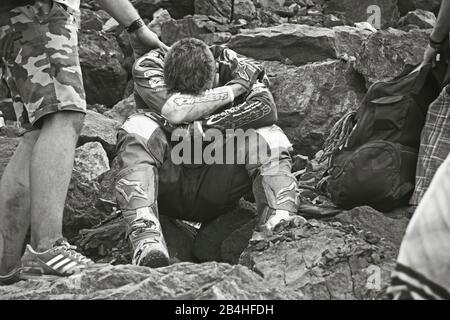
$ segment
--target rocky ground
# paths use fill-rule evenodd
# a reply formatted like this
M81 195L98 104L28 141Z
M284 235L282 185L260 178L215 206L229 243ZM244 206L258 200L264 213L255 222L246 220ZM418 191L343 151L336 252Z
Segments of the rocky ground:
M133 62L131 49L123 29L92 1L82 1L82 20L80 38L80 55L89 107L89 111L79 144L64 216L64 234L86 254L98 262L111 263L80 275L56 281L30 281L0 288L1 299L305 299L383 299L408 220L403 209L384 215L366 206L348 211L333 210L330 214L322 208L331 206L328 199L312 189L324 168L316 159L331 127L342 115L357 108L369 85L376 81L390 78L401 72L406 64L414 64L420 61L439 6L438 0L180 0L135 0L135 5L154 31L169 45L184 36L193 36L212 44L225 44L238 52L258 60L266 67L279 111L280 124L294 144L296 164L302 189L303 206L299 213L307 217L307 223L282 226L275 234L263 235L253 232L256 221L254 205L243 199L234 211L201 228L183 222L161 217L173 264L168 267L155 270L127 265L130 259L120 215L116 215L112 187L116 168L114 160L115 131L129 114L135 112L130 71ZM9 122L8 130L3 130L0 136L0 176L18 143L18 130ZM6 119L15 120L9 109L11 100L2 84L0 91L0 107ZM378 30L366 22L372 16L367 10L370 5L377 5L381 11Z

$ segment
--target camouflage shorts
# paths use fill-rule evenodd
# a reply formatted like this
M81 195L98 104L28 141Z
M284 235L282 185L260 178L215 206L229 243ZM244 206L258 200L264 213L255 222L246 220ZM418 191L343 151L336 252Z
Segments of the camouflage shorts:
M11 92L15 113L24 128L29 129L34 128L40 124L39 120L45 116L60 111L75 111L85 113L86 109L85 95L78 53L78 21L77 12L72 12L64 6L51 0L47 0L50 9L45 13L36 5L18 7L6 13L0 13L0 43L12 39L12 49L2 55L3 76Z

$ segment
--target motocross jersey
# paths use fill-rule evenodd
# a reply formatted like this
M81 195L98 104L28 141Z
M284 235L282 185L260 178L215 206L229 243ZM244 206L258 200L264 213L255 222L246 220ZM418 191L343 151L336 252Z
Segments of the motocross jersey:
M244 129L255 129L275 124L277 120L277 111L272 95L269 90L267 77L264 77L254 85L248 93L235 99L231 98L227 105L213 114L201 119L203 129L214 128L223 130L240 128ZM135 96L137 108L156 113L161 116L161 109L171 96L178 103L189 102L192 96L177 94L170 94L164 81L164 52L160 48L151 51L137 59L133 67L133 73ZM209 47L216 59L217 69L215 88L225 86L233 79L234 69L237 64L245 65L250 64L249 60L222 46ZM212 89L202 94L202 99L213 102L221 97Z

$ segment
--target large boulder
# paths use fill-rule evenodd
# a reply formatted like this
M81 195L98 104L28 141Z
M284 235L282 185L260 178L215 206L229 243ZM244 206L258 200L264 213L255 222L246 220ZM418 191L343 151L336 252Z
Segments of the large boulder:
M195 0L195 13L197 14L223 17L231 21L232 15L232 0Z
M253 237L250 245L241 256L240 263L247 266L264 277L265 280L275 286L286 287L302 294L305 299L321 299L325 300L334 299L379 299L385 297L385 291L390 282L390 277L394 268L399 246L398 242L385 237L385 234L392 234L397 233L400 238L405 231L407 223L406 219L391 219L369 208L361 208L356 212L344 212L340 218L324 221L311 220L301 227L289 228L270 237ZM355 215L359 215L362 220L370 223L360 223L355 226L350 222L356 219Z
M423 54L428 44L431 30L424 30L414 29L407 32L390 28L387 30L380 31L370 36L368 40L364 43L355 65L356 70L363 75L369 85L377 81L382 81L391 79L401 73L407 64L415 65L421 62L423 58Z
M90 9L81 8L81 23L80 28L82 33L83 32L87 30L93 30L100 31L102 30L105 23L111 18L108 13L102 10L96 11L94 11Z
M436 15L438 12L441 4L441 0L398 0L398 4L401 14L403 15L410 11L413 11L417 9L420 9L434 12Z
M100 142L107 153L109 158L112 159L116 141L117 130L121 127L121 123L113 119L107 117L99 113L95 112L91 110L88 110L85 119L83 128L80 135L78 144L81 145L88 142Z
M161 40L168 45L171 45L178 40L188 37L193 37L204 41L209 45L227 42L231 37L230 28L224 21L203 15L195 15L193 16L188 16L179 20L172 19L162 24L161 29Z
M82 178L87 181L91 181L98 177L110 169L109 164L109 160L105 151L102 146L99 142L90 142L76 149L75 155L74 166L73 170L77 171Z
M90 104L103 104L107 106L112 106L116 103L121 100L126 86L128 76L126 71L122 65L124 61L124 56L114 35L103 33L99 31L91 30L80 33L79 44L79 53L87 102Z
M230 48L244 55L261 60L277 60L292 64L300 65L312 62L336 57L334 46L334 32L330 29L291 24L284 24L267 28L257 28L249 30L242 30L242 33L235 35L228 44Z
M142 18L152 20L154 12L161 8L167 9L172 17L178 19L190 14L194 14L194 0L135 0L135 7L139 12Z
M371 22L374 27L383 29L389 27L396 26L399 16L399 11L397 5L397 0L325 0L326 6L325 12L330 13L338 13L343 15L348 21L353 23L366 21Z
M234 0L233 11L232 19L235 20L241 19L250 20L248 21L255 19L257 15L256 8L252 0Z
M133 94L128 97L129 98L124 99L116 104L113 108L104 113L104 115L121 123L125 122L126 119L133 114L137 112L135 100L134 96Z
M116 266L100 266L71 277L54 280L40 280L21 282L5 287L0 287L0 299L20 299L31 300L38 299L91 300L95 299L108 300L204 300L279 300L300 299L301 295L296 293L291 290L269 285L266 280L245 267L210 262L202 264L182 263L163 268L155 269L128 265Z
M400 19L399 24L401 26L406 26L411 25L416 26L422 29L428 29L433 28L436 24L436 17L434 13L429 11L418 9L417 10L409 12L403 17Z
M292 142L296 151L302 154L312 156L320 149L330 130L336 121L346 113L357 108L365 92L365 81L353 69L349 63L337 60L329 60L298 67L285 65L278 62L264 62L263 64L270 78L272 92L278 109L279 123Z
M339 58L344 54L355 56L360 49L362 43L372 32L364 29L351 27L336 27L331 29L304 25L290 24L283 24L266 28L257 28L249 30L242 30L241 34L234 35L227 45L231 48L244 55L260 60L271 60L280 61L288 64L303 65L312 62Z

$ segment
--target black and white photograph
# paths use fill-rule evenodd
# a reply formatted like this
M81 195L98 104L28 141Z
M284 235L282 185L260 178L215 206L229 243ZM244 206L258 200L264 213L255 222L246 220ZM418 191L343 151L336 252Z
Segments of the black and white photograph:
M0 300L142 300L163 319L287 319L306 301L450 300L450 0L0 0Z

